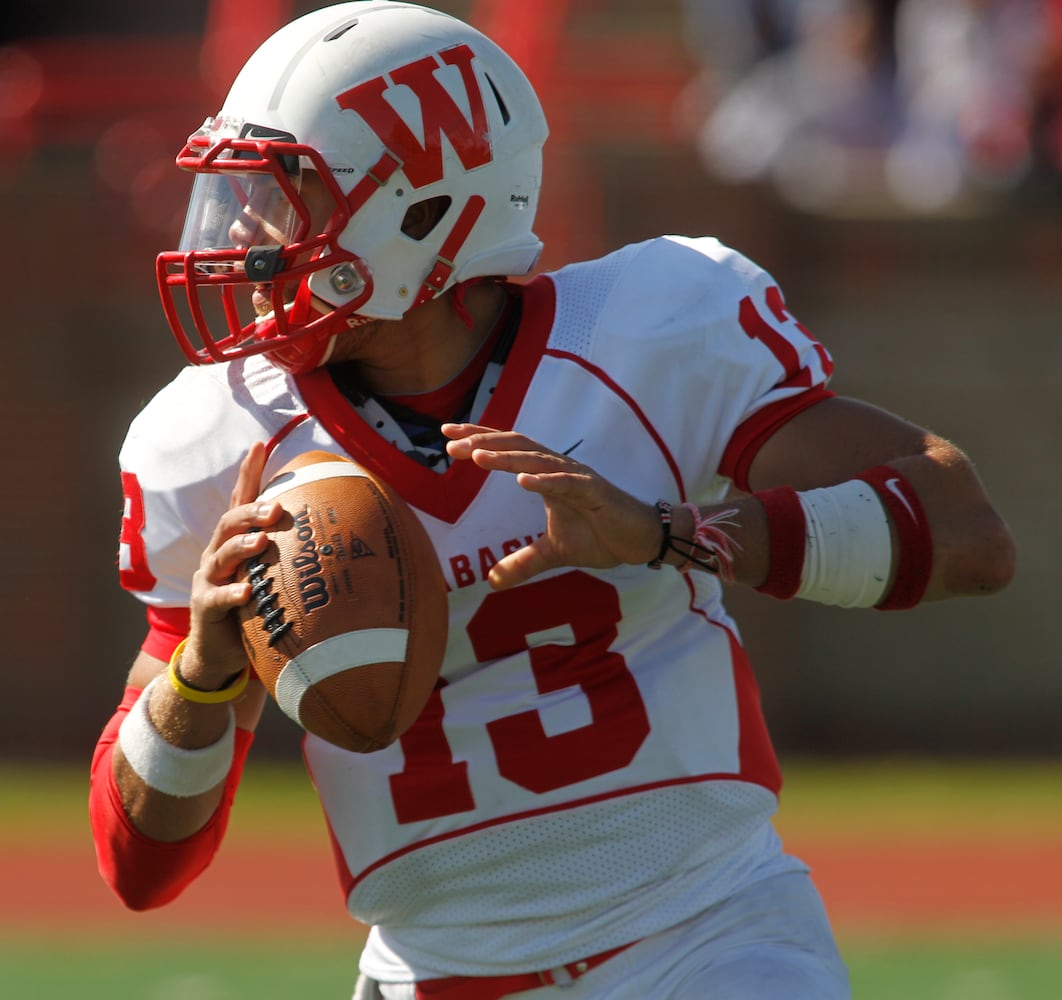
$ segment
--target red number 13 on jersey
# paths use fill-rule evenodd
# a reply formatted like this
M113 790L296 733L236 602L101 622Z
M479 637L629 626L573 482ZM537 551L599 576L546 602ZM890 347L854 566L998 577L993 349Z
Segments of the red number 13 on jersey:
M500 776L536 794L551 791L627 766L651 731L648 716L637 684L623 657L611 649L621 615L617 591L603 580L575 571L509 591L489 593L467 627L477 659L482 663L526 651L538 692L543 695L578 686L591 713L588 724L554 735L547 734L538 711L531 709L488 722L486 727ZM441 689L437 689L424 712L400 740L406 758L403 771L390 777L391 791L399 823L417 822L474 808L474 800L465 762L455 762L443 728L444 714ZM567 627L571 631L569 642L532 644L530 636Z

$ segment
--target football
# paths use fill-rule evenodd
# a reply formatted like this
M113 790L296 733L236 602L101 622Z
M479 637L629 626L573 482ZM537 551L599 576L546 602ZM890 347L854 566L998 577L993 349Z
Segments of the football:
M251 582L252 595L239 614L243 642L256 673L285 714L309 732L347 750L366 754L391 744L415 721L437 682L445 650L448 618L446 585L431 541L416 515L388 485L340 455L318 451L304 453L283 467L261 492L259 499L279 501L285 514L269 531L270 543L262 553L245 564L240 578Z

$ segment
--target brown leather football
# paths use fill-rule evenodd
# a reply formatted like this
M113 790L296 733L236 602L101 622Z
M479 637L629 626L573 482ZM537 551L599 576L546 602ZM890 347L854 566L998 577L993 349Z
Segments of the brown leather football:
M242 576L253 584L251 600L239 610L243 641L256 673L285 713L307 731L350 751L371 752L391 744L415 721L437 682L446 646L448 618L446 585L433 547L423 526L402 498L387 485L342 456L318 451L303 453L283 468L265 487L260 498L278 500L286 512L270 531L271 545L245 565Z

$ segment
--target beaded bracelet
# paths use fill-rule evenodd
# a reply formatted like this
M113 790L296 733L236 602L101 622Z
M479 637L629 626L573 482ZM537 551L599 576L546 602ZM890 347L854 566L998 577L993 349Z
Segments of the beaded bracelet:
M672 518L672 505L660 498L655 505L660 520L662 531L662 540L657 557L647 564L650 569L659 570L667 553L671 548L671 540L670 529Z
M173 688L180 697L188 701L201 704L219 704L235 700L243 694L249 682L250 676L250 666L245 667L243 671L217 690L203 690L190 685L179 675L178 664L188 641L187 637L178 644L171 657L168 669L168 677Z
M647 565L652 569L659 569L669 551L674 551L685 560L677 569L685 574L696 566L719 576L727 582L733 582L735 551L741 547L718 525L737 526L731 518L738 513L736 509L723 510L705 518L697 506L691 503L682 503L683 508L689 510L693 518L693 537L689 539L676 538L671 535L673 506L664 500L658 500L655 505L661 523L662 539L658 556Z

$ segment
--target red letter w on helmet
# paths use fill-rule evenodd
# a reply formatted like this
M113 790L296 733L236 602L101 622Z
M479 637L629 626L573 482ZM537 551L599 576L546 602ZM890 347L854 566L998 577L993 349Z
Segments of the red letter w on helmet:
M421 104L424 141L423 145L385 96L390 83L382 76L365 82L339 95L336 99L340 107L358 113L381 139L388 150L401 161L405 175L416 189L444 178L441 136L444 132L467 171L491 162L492 157L487 119L482 94L472 67L473 52L465 43L431 56L419 59L390 73L391 85L405 85L415 94ZM440 67L440 62L459 69L472 117L471 123L435 74Z

